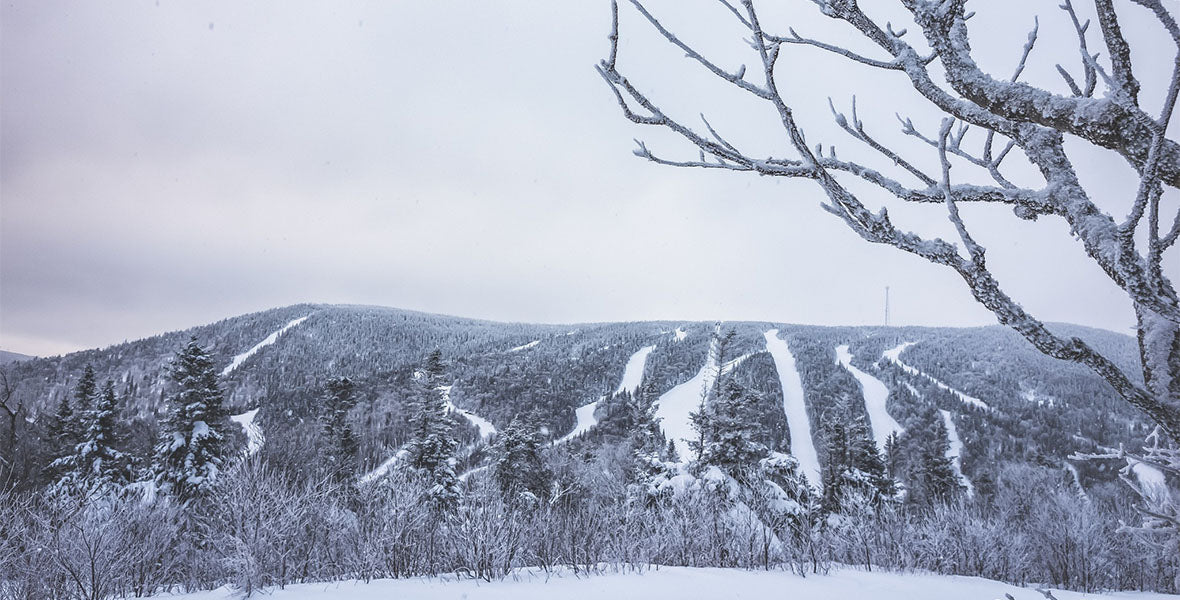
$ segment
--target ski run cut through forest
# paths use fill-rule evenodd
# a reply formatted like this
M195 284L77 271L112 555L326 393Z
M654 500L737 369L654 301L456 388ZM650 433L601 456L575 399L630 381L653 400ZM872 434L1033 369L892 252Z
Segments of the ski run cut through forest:
M765 598L1042 598L1041 586L1060 599L1102 596L1154 598L1176 591L1178 557L1159 550L1158 539L1125 528L1137 515L1128 482L1169 503L1176 493L1173 477L1144 461L1078 457L1144 442L1152 427L1088 370L1047 359L1004 328L820 327L754 322L650 322L549 325L489 322L375 307L300 305L237 317L189 330L60 357L21 360L1 367L16 396L31 399L18 448L0 466L14 484L0 499L0 600L35 596L61 581L60 597L152 596L213 600L265 592L277 599L354 598ZM1134 361L1135 339L1061 324L1064 331L1089 336L1119 361ZM71 581L88 562L105 564Z

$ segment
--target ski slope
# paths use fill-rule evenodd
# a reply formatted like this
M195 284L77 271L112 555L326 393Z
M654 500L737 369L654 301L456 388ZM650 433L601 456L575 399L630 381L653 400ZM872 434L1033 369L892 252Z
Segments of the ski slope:
M951 392L963 402L977 406L986 410L991 410L991 407L984 401L966 394L951 387L932 376L902 362L899 355L907 348L917 343L913 342L905 342L894 348L883 353L885 357L899 366L907 373L923 377L932 382L941 389Z
M868 572L848 567L834 567L828 574L800 576L781 570L754 570L658 566L645 566L642 571L615 572L603 565L601 574L572 573L569 569L517 569L506 578L489 582L474 578L451 575L427 578L381 579L366 583L356 580L325 583L288 584L282 589L261 590L258 596L274 600L376 600L399 599L428 600L584 600L608 598L614 600L678 600L763 599L820 600L843 599L888 600L985 600L1011 598L1015 600L1045 600L1038 590L976 577L877 571ZM1097 600L1118 598L1124 600L1177 600L1180 596L1143 592L1120 592L1112 594L1070 592L1053 589L1050 594L1057 600ZM156 598L172 600L239 600L243 593L226 585L214 590L183 594L164 594Z
M231 416L230 419L240 425L243 429L247 437L246 456L254 455L261 447L265 439L261 429L255 422L255 419L259 409L256 408L241 414Z
M946 427L949 443L945 456L952 461L952 466L955 474L960 481L964 484L968 496L973 496L974 492L974 488L972 483L967 477L963 475L961 467L961 457L963 445L953 420L950 412L946 410L940 410L943 421Z
M460 414L479 429L480 438L485 441L490 437L497 433L497 429L491 422L468 410L457 407L451 400L451 391L454 385L448 385L437 388L442 392L445 404L446 410Z
M540 340L536 340L510 349L509 348L508 352L517 352L535 347L542 341Z
M848 344L836 347L837 361L855 377L861 386L866 412L869 417L872 434L880 450L884 453L886 441L891 434L896 433L900 434L904 430L889 414L887 410L887 399L890 393L888 387L884 383L854 366L851 361L853 357L850 353Z
M652 345L642 348L630 357L625 367L621 383L615 393L627 391L634 395L642 381L647 359L656 346ZM581 406L575 410L576 423L572 431L554 442L555 445L567 442L597 425L598 421L594 414L598 403L606 397L601 397L596 400Z
M814 447L801 379L797 370L796 362L786 342L778 337L778 329L773 329L765 332L766 348L773 358L783 393L783 405L788 424L790 436L791 453L799 463L800 470L809 483L816 488L820 488L821 470L817 454Z
M691 425L690 414L699 410L704 392L712 386L718 370L716 362L716 352L711 349L705 364L693 378L672 388L656 401L657 409L655 414L666 437L674 443L677 453L682 461L687 461L690 454L688 440L696 438L696 433Z
M362 476L359 480L359 484L366 484L377 480L386 475L391 468L399 461L403 459L408 453L408 449L402 448L371 471Z
M305 321L311 315L309 315L292 320L277 331L271 334L254 346L245 352L234 357L231 362L221 373L222 376L226 376L241 365L245 361L263 348L270 345L274 344L283 333Z

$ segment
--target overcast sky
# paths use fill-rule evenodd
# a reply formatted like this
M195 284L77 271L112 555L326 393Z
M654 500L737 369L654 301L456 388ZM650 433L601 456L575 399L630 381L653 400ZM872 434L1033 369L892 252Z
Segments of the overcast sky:
M881 324L885 285L892 288L892 324L971 325L995 323L953 273L888 247L868 245L818 206L822 192L812 183L658 167L631 155L637 136L670 157L695 158L696 152L626 121L592 66L607 53L608 3L573 1L296 2L46 1L4 2L0 30L0 348L39 356L99 346L299 302L365 303L500 320L547 322L658 319L741 319L830 324ZM1069 321L1128 332L1134 320L1125 298L1086 257L1061 220L1017 221L1006 208L970 207L963 209L1001 281L1024 306L1046 320ZM896 111L934 135L939 120L895 73L876 73L804 48L791 48L781 84L811 139L837 145L842 157L870 157L832 126L827 97L846 107L854 92L865 124L922 163L938 157L897 135ZM722 88L625 10L620 69L674 113L697 125L697 112L758 153L784 155L784 140L766 107ZM1072 29L1055 1L981 2L973 26L982 66L1004 78L1012 71L1035 12L1041 13L1041 45L1025 78L1064 92L1054 63L1079 71ZM653 9L729 68L754 60L732 18L712 2L653 3ZM1157 105L1170 60L1163 38L1138 7L1118 2L1149 105ZM1074 160L1103 205L1121 219L1135 187L1131 171L1114 156L1077 150ZM858 187L868 205L888 204L896 223L924 233L952 235L941 209L897 206L878 192ZM798 0L787 14L766 16L769 23L838 41L852 37ZM1012 177L1038 184L1027 168L1012 168Z

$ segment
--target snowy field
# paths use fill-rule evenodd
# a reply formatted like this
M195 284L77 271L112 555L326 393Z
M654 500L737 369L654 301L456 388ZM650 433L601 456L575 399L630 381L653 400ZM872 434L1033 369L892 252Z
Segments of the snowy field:
M868 600L1003 600L1008 593L1016 600L1043 600L1045 596L1032 588L1023 588L991 580L969 577L871 572L848 569L803 577L780 571L749 571L715 568L664 567L640 573L610 574L577 577L569 573L549 575L535 571L521 572L513 578L490 582L452 577L423 579L379 580L366 584L354 581L326 584L289 585L285 590L268 590L258 596L274 600L452 600L552 600L557 599L668 600L773 599L810 600L863 599ZM1090 598L1176 599L1180 596L1146 593L1089 594L1052 590L1053 597L1062 600ZM163 597L187 600L236 600L243 595L227 587L209 592Z

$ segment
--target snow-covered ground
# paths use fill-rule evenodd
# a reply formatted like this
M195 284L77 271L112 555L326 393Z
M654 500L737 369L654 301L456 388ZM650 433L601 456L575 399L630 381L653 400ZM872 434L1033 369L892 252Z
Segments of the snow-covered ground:
M848 344L836 347L837 361L855 377L861 386L866 411L869 417L873 437L880 449L884 452L886 441L892 433L900 433L904 430L887 411L887 399L889 395L889 389L884 383L854 366L851 361L853 357L850 353Z
M673 333L675 341L679 342L684 340L687 336L687 332L682 327L678 327Z
M387 459L370 472L362 476L359 480L359 484L366 484L374 481L386 475L389 471L398 461L402 459L408 454L408 450L404 448L398 450L396 453Z
M1168 500L1170 496L1170 491L1167 485L1166 476L1159 468L1134 459L1128 458L1128 462L1135 477L1144 493L1150 498L1158 502L1163 502Z
M647 358L656 347L655 345L642 348L630 357L625 367L621 383L615 393L621 392L625 390L635 394L643 378ZM597 404L604 398L601 398L581 406L575 410L576 421L574 429L569 433L555 441L554 444L561 444L566 442L596 426L598 421L594 414Z
M292 320L277 331L271 334L254 346L245 352L234 357L229 365L222 371L221 376L227 375L237 368L245 361L263 348L269 345L274 344L283 333L305 321L311 315L309 315Z
M977 406L986 410L990 410L992 408L984 401L966 394L947 385L934 377L919 370L901 361L900 354L908 347L917 344L914 342L906 342L894 348L884 352L884 356L896 364L908 373L923 377L932 382L942 389L952 393L964 402Z
M528 349L537 346L542 340L536 340L510 349L509 348L508 352L516 352Z
M443 393L446 409L461 415L478 428L481 439L486 440L493 435L497 433L497 429L491 422L480 416L468 410L457 407L451 400L451 391L454 385L448 385L437 388Z
M655 414L658 419L667 439L672 440L681 460L688 460L691 455L688 440L696 438L696 433L691 425L690 414L699 410L704 391L711 387L717 372L716 353L711 350L705 364L693 378L672 388L656 401L657 409Z
M255 454L261 447L265 439L260 426L254 421L259 409L256 408L241 414L231 416L230 419L240 425L243 429L247 437L247 445L246 452L247 456Z
M973 496L974 490L972 482L963 475L961 468L961 457L963 445L953 420L950 412L946 410L940 410L941 415L948 434L949 446L946 452L946 457L952 460L952 466L955 473L959 480L964 484L968 496Z
M783 404L790 435L791 453L799 463L800 470L812 486L820 487L821 471L811 432L801 380L793 357L786 342L778 337L778 329L773 329L764 333L767 349L774 361L783 393Z
M802 577L778 570L766 571L714 568L660 567L646 569L643 573L610 573L588 576L559 571L522 570L503 580L488 582L451 576L374 581L368 584L357 581L289 585L284 589L269 590L262 596L273 600L382 600L400 598L419 600L551 600L555 599L668 600L764 599L785 598L796 600L860 599L883 600L988 600L1009 597L1018 600L1043 600L1045 596L1036 590L975 577L861 571L849 568L835 569L828 574ZM1176 600L1180 596L1137 592L1094 594L1052 590L1052 597L1062 600L1115 598L1131 600ZM226 586L213 591L157 597L178 600L239 600L241 593Z

